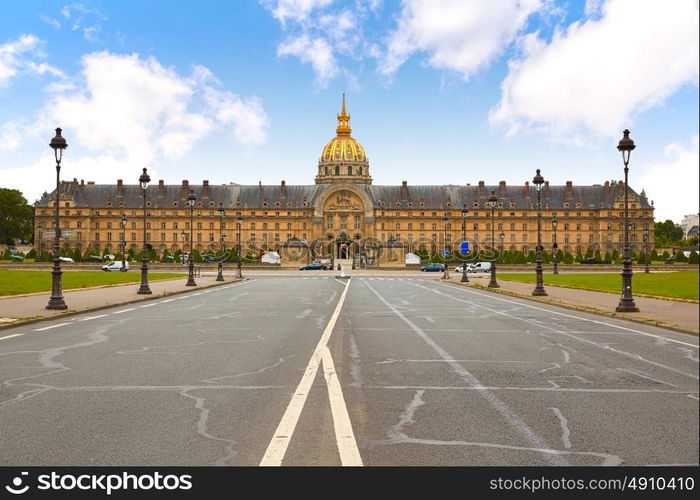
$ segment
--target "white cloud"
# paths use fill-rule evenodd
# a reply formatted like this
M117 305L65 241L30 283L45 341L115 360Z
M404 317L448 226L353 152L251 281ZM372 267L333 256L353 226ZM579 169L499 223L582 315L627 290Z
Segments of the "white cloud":
M602 8L602 18L571 24L567 29L556 32L548 44L535 33L527 35L521 40L522 56L510 62L508 75L502 84L502 99L490 112L491 124L505 126L511 134L521 131L539 131L560 140L576 142L589 133L616 136L639 113L662 102L684 84L698 83L698 0L676 0L673 5L651 0L609 0ZM598 2L590 2L593 10Z
M46 137L51 137L56 126L61 126L73 154L63 160L70 165L71 175L97 181L106 180L113 182L119 169L132 170L134 165L155 166L180 158L213 131L230 129L234 140L244 145L256 145L266 142L268 120L260 100L254 97L241 97L225 89L207 68L197 65L189 76L181 76L174 69L164 67L153 57L143 58L136 54L128 55L113 54L105 51L88 54L82 58L82 73L69 84L50 86L46 108L37 111L35 120L20 119L0 125L0 149L16 149L24 142L43 143ZM32 175L37 168L46 168L43 156L39 164L18 168L0 167L4 183L23 183L22 190L35 196L31 180L40 178Z
M12 79L23 74L40 74L49 73L59 77L63 77L63 72L44 62L40 62L46 57L41 49L44 43L40 38L30 34L24 34L15 40L10 40L0 46L0 86L7 86Z
M40 19L47 24L48 24L52 26L56 29L60 29L61 28L61 24L59 20L43 15L39 15Z
M262 5L267 8L277 20L284 25L288 19L296 21L305 21L313 10L324 7L330 4L334 0L261 0Z
M699 213L698 202L700 198L700 179L698 166L700 161L699 150L699 135L694 135L691 140L691 145L687 147L679 143L673 143L667 146L665 153L669 161L649 164L645 166L635 185L645 189L648 199L653 200L656 208L655 213L655 220L660 221L670 219L679 224L684 214Z
M107 20L107 16L97 9L90 7L78 2L63 6L60 11L64 18L73 20L71 26L71 31L77 31L82 30L84 36L86 40L95 42L99 40L97 35L101 30L102 24Z
M325 86L329 80L336 76L338 71L338 67L337 62L333 54L333 49L329 43L323 38L311 38L306 34L289 38L278 46L277 55L282 56L292 55L298 57L302 62L311 64L317 76L317 83L321 86Z
M417 52L428 52L428 65L436 68L457 71L466 79L499 55L524 27L529 16L543 7L543 2L539 0L471 0L467 2L459 0L405 0L399 16L397 29L388 37L386 53L379 70L385 74L391 75L410 57Z

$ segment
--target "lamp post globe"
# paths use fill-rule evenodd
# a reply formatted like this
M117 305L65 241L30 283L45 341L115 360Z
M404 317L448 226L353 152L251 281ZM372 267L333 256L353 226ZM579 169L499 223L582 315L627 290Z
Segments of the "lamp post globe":
M126 260L125 247L126 243L125 236L125 231L127 224L127 216L123 213L120 223L122 230L121 247L122 245L122 265L120 271L126 272Z
M61 233L59 215L60 193L60 166L63 154L68 145L66 140L61 134L62 128L55 128L56 135L51 140L49 145L54 151L56 163L56 187L55 210L55 229L53 253L52 284L52 292L48 303L45 309L54 310L66 310L67 308L62 292L62 274L60 262L60 241Z
M617 149L621 152L624 166L624 237L622 281L622 295L616 310L618 312L638 312L639 310L634 301L632 293L632 269L630 256L629 235L628 204L628 167L631 151L636 148L633 140L629 137L630 131L626 128L623 132L623 138L619 141Z
M466 202L463 206L461 213L462 217L462 233L463 231L462 237L463 237L462 241L466 243L466 224L468 212L467 206ZM467 271L467 262L466 255L463 256L466 258L463 258L461 263L462 267L462 276L459 282L469 282Z
M150 177L147 172L147 168L143 168L141 176L139 178L139 183L142 190L143 202L143 244L142 255L141 278L141 284L136 294L152 294L148 281L148 257L147 230L147 188L150 181Z
M236 278L242 278L242 258L241 251L242 253L241 240L241 232L243 221L243 216L239 213L237 217L237 228L238 232L237 241L237 263Z
M558 246L556 236L556 231L558 224L557 220L556 215L554 215L551 222L553 231L553 241L552 245L553 251L553 274L558 274L558 255L557 257L558 250Z
M535 185L537 194L537 237L536 260L536 286L532 293L533 296L548 296L543 286L543 275L541 251L542 250L541 239L541 190L544 183L544 179L540 172L537 168L535 177L533 179L533 184Z
M492 190L491 194L487 200L487 205L491 210L491 237L492 253L490 275L490 280L487 286L491 288L498 288L500 287L496 279L496 263L495 240L494 231L495 233L495 210L498 200L494 190Z
M449 273L449 269L447 261L447 226L449 222L449 214L446 212L443 218L444 230L444 248L443 252L444 270L443 279L449 279L450 277Z
M224 281L222 269L223 265L222 263L223 253L223 243L222 234L223 222L223 218L225 214L225 210L222 204L220 204L218 211L220 221L219 222L219 241L220 245L219 252L219 256L217 268L217 276L216 281Z

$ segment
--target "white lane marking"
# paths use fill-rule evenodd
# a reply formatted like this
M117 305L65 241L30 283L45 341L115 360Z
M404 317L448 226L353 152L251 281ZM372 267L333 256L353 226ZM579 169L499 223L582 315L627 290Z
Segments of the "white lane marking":
M492 297L486 294L477 292L470 290L465 287L459 286L460 289L462 289L466 292L478 295L484 297L489 297L498 300L550 313L599 324L608 326L637 333L655 338L677 343L695 348L699 348L699 346L677 340L667 337L656 335L630 328L608 323L603 321L595 320L574 315L560 312L527 304L523 302L518 302L498 297ZM455 285L447 285L443 283L437 283L437 284L451 288L455 288Z
M145 308L154 306L158 304L157 302L153 302L155 303L146 304L138 307L142 308Z
M102 314L100 315L92 316L79 319L76 321L87 321L100 318L107 316L107 314Z
M45 327L33 330L35 331L44 331L55 328L68 325L71 323L59 323L61 324L57 324L46 327Z
M677 385L660 380L650 377L647 375L642 373L635 370L626 369L617 367L617 370L627 372L637 376L644 379L667 385L674 387L678 387Z
M568 427L568 422L559 409L554 407L548 407L553 411L557 417L559 419L563 434L562 435L562 441L566 449L571 448L570 435L570 431Z
M336 373L331 354L327 346L322 349L322 361L325 379L326 380L334 425L335 434L342 465L345 466L362 466L363 464L357 445L340 384Z
M161 303L166 303L171 302L177 299L165 299L167 300L162 300Z
M697 375L687 373L667 365L647 359L638 354L631 353L613 348L606 344L593 341L584 338L578 337L562 330L544 326L540 326L546 328L550 331L597 347L603 349L646 363L698 380ZM495 314L499 314L522 322L529 323L530 321L525 318L521 318L505 312L496 310L482 305L471 302L474 306L482 308ZM462 302L467 302L467 301L421 285L415 285L415 286L429 290L437 294ZM552 312L556 314L561 314L554 311L534 307L547 312ZM578 319L587 320L584 318L562 314ZM649 336L672 340L664 337L660 337L653 335ZM517 304L517 302L509 301L505 301ZM590 320L595 323L601 323L596 321ZM496 297L493 299L503 300ZM695 347L691 344L685 344ZM628 329L623 327L619 328Z
M2 337L0 337L0 340L2 340L16 337L24 335L25 334L18 333L20 334L14 334Z
M119 314L134 310L136 309L134 308L127 308L122 310L113 312L112 314Z
M283 459L310 390L320 364L323 350L326 346L338 317L348 291L351 279L349 279L332 315L315 349L299 384L293 394L289 404L269 444L259 466L280 466Z
M698 396L691 394L686 394L686 396L697 401L698 400L699 400Z
M531 429L526 423L492 392L484 388L483 384L471 373L467 370L420 328L391 304L370 285L366 282L365 284L380 300L388 308L405 323L427 344L442 358L449 364L453 371L459 375L461 379L471 386L481 389L479 394L483 396L492 408L498 412L508 423L515 430L535 448L542 449L549 448L544 440ZM549 457L554 465L570 465L562 456Z

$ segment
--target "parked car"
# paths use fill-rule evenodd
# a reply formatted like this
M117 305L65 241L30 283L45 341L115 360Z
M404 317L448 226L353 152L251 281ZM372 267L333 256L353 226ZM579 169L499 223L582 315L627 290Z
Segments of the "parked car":
M299 270L327 270L328 268L327 266L319 262L314 262L316 263L312 263L299 267Z
M490 272L491 270L491 262L483 261L482 262L478 262L472 265L468 270L468 272L476 273L477 272Z
M457 273L462 273L463 271L463 265L466 265L467 271L468 272L472 272L471 268L472 268L474 264L472 263L464 263L466 264L462 264L456 267L454 271Z
M445 268L445 265L441 263L429 263L422 267L420 271L429 272L444 272Z
M75 261L71 258L67 257L60 256L62 257L59 257L59 261L62 262L72 263Z
M129 269L129 265L128 261L124 261L124 267L122 267L122 262L120 259L119 261L115 261L102 266L102 270L105 271L126 271Z

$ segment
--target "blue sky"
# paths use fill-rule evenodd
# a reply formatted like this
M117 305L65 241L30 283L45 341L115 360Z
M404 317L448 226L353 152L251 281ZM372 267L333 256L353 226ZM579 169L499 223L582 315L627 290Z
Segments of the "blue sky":
M123 1L34 1L6 3L0 22L0 186L21 189L30 202L54 186L55 169L48 142L59 125L69 143L62 165L61 178L93 180L99 183L136 182L144 166L153 178L176 184L182 181L253 184L312 184L321 147L334 136L341 93L346 92L353 134L365 147L375 184L462 184L478 182L520 184L532 179L537 167L552 184L593 184L623 178L622 162L615 146L627 127L637 145L630 162L630 184L655 202L657 219L680 221L685 214L698 213L698 0L593 0L583 1L539 0L237 0Z

